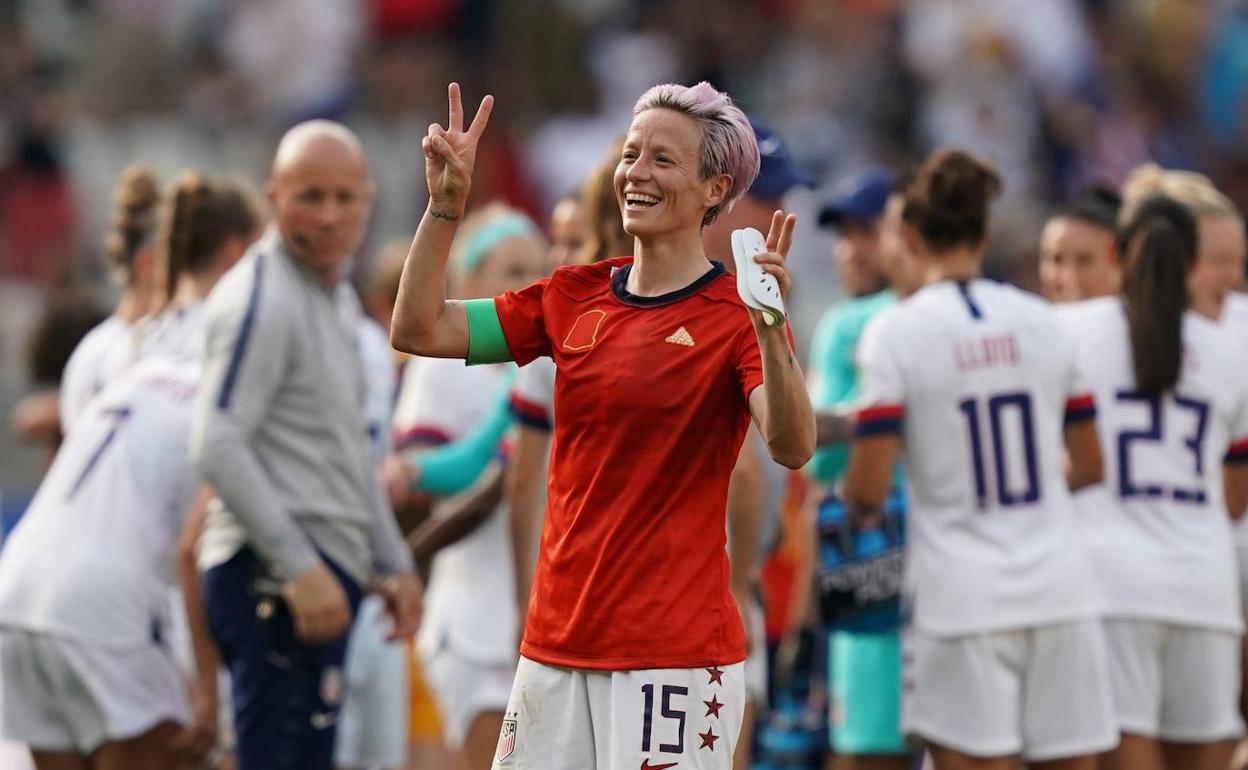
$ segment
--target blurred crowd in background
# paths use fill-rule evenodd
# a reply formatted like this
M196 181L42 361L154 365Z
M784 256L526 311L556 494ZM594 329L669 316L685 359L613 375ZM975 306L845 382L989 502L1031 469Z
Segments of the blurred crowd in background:
M51 374L28 369L26 340L49 304L71 298L85 316L103 317L111 292L101 257L110 208L109 191L124 165L143 161L167 179L190 165L260 181L278 135L297 121L319 116L342 120L359 131L371 159L378 195L369 237L354 271L364 283L382 246L410 237L425 202L420 136L445 113L445 82L459 79L471 104L488 90L499 99L478 167L474 203L504 200L544 220L556 198L575 189L627 126L633 100L654 82L710 80L784 137L797 163L819 186L792 194L786 205L803 216L793 254L795 325L801 348L820 313L840 296L832 263L831 235L816 226L818 206L847 177L877 164L899 170L937 145L957 144L994 160L1006 183L989 263L990 274L1032 287L1039 229L1047 212L1091 181L1119 185L1127 171L1145 160L1205 172L1244 209L1248 200L1248 2L1237 0L474 0L0 0L0 414ZM0 483L11 509L38 481L39 460L4 431Z

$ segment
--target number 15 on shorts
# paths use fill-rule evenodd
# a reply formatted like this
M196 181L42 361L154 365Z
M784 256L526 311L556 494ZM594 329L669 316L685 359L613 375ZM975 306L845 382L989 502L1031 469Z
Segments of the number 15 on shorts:
M744 693L736 690L736 681L726 681L727 676L741 675L739 664L731 667L714 667L681 671L675 682L657 683L643 679L639 684L641 699L640 749L642 756L640 770L729 768L736 737L739 732L741 703Z

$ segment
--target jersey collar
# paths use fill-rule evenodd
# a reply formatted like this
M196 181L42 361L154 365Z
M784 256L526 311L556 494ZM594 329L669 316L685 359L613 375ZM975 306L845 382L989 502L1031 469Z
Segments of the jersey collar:
M711 260L712 267L694 282L683 288L665 294L654 296L638 296L628 291L626 287L632 263L623 265L614 271L611 278L611 291L619 301L627 305L639 307L654 307L666 305L682 300L695 294L714 280L727 272L722 263Z

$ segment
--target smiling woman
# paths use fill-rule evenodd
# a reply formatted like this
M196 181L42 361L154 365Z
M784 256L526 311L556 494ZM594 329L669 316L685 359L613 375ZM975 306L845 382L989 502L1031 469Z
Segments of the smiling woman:
M752 416L762 430L774 459L796 469L813 451L814 419L785 326L771 327L741 303L734 278L702 251L702 228L748 189L758 171L759 151L750 124L729 97L704 83L694 87L658 85L640 98L613 179L625 229L635 240L634 256L565 267L524 289L482 300L448 301L444 289L450 247L466 205L477 144L493 104L489 96L466 131L457 84L450 87L450 127L434 125L424 143L430 200L407 259L391 332L395 347L424 355L465 358L471 363L551 357L557 369L547 515L512 695L504 719L494 767L653 767L728 768L742 720L744 633L729 586L725 538L725 507L730 474ZM776 211L760 263L786 293L790 283L784 264L796 218Z

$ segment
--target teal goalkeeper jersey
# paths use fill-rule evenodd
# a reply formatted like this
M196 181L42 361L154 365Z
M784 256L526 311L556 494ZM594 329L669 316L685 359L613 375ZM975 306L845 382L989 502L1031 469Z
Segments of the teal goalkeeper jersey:
M812 343L810 368L812 404L817 411L855 402L859 396L859 372L855 358L860 338L869 320L881 311L898 301L892 289L852 300L830 309L821 318ZM848 464L849 448L846 444L818 449L808 467L813 478L830 487L845 473ZM894 484L902 484L901 464L894 472Z

